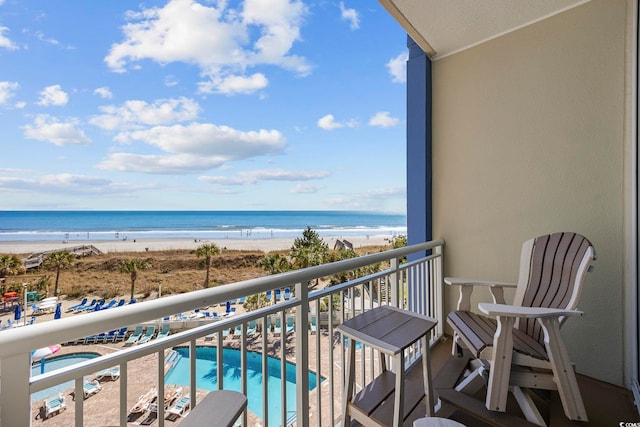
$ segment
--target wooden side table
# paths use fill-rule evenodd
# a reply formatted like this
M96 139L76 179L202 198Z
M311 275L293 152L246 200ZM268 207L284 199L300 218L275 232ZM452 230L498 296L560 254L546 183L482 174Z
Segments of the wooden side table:
M413 383L414 387L410 397L415 400L425 399L427 416L434 416L434 396L431 378L430 351L427 336L437 323L435 319L390 306L380 306L344 322L336 328L351 340L347 362L347 375L344 389L342 413L343 426L350 425L350 416L364 425L386 427L392 421L384 415L389 414L390 406L386 401L394 392L393 418L392 427L401 427L405 419L405 399L407 383ZM382 368L381 374L354 396L355 364L356 349L353 340L369 346L380 352ZM416 381L408 381L404 367L404 350L419 340L421 340L423 350L421 387L415 388ZM394 373L387 370L383 355L387 355L393 358ZM420 373L419 368L410 371Z
M225 390L210 391L201 402L195 406L193 410L186 415L179 426L188 427L214 426L221 427L229 427L233 426L247 406L247 397L238 392Z

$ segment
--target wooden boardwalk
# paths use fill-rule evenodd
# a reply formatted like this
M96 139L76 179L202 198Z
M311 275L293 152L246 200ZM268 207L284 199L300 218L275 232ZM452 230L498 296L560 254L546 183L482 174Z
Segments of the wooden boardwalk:
M90 255L97 255L103 253L99 249L92 245L82 245L71 247L58 249L30 254L28 257L22 260L26 269L38 268L41 265L48 254L56 252L68 252L78 257L82 257Z

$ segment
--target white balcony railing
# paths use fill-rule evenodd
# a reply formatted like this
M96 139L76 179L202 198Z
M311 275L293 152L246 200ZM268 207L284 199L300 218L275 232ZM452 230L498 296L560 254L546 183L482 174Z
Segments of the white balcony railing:
M280 359L282 377L285 377L287 357L293 355L295 360L296 408L287 407L287 388L284 379L279 394L270 391L268 381L263 379L260 394L262 413L249 414L246 410L241 419L244 426L250 425L250 417L265 426L272 425L322 426L335 424L339 417L345 361L345 342L335 331L335 326L346 319L381 304L390 304L436 318L439 322L431 338L434 343L443 333L442 292L442 240L416 245L281 274L269 276L131 305L0 332L0 424L5 427L32 425L31 394L68 381L74 381L75 396L82 396L84 377L114 366L120 366L119 399L108 409L114 415L110 425L126 426L128 415L128 363L153 354L157 359L157 369L151 368L144 375L153 378L158 390L165 390L165 358L171 349L187 345L189 350L189 384L187 388L191 396L196 396L196 356L197 340L217 332L214 342L218 368L216 374L219 389L225 389L222 365L224 360L223 348L230 340L224 339L222 331L240 326L242 332L233 344L240 349L240 392L248 393L247 365L248 341L246 334L248 325L254 322L260 327L260 339L251 342L261 348L262 377L266 378L269 370L268 352ZM158 323L167 316L285 287L293 288L293 296L288 300L221 320L210 322L143 344L127 348L67 367L31 377L31 351L35 349L122 327ZM318 279L363 268L381 262L385 268L373 274L319 290L313 290L312 286ZM364 347L357 352L361 355L355 383L364 385L375 376L379 368L372 350ZM85 401L79 398L66 410L73 414L76 427L85 425ZM166 426L164 405L157 405L157 422L160 427ZM283 330L278 337L265 327L279 320ZM284 329L289 317L294 319L294 334L288 335ZM270 415L270 401L280 403L280 414ZM316 374L316 388L309 390L309 373ZM417 358L421 352L419 347L407 355L408 359ZM311 322L316 323L317 333L310 332ZM415 261L400 262L408 256Z

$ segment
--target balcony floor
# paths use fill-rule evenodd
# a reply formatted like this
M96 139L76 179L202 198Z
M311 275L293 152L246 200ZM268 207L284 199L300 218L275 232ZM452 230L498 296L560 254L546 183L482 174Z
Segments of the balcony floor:
M545 408L539 408L547 421L550 427L579 426L616 426L623 422L640 422L640 416L634 406L632 392L624 388L612 385L583 375L578 375L578 380L589 419L588 423L572 422L565 417L558 394L554 391L550 392L550 404ZM451 338L433 347L432 353L432 366L435 377L441 372L446 362L451 357ZM483 422L462 411L456 411L450 418L468 426L481 427L496 425ZM510 395L507 413L515 416L522 417L522 413ZM482 389L477 396L484 407L484 397L487 389Z

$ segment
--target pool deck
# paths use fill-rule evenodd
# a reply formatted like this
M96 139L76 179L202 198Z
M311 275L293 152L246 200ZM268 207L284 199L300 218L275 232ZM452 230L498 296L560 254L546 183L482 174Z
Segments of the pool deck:
M84 401L84 426L119 426L119 407L113 403L119 400L120 379L113 381L107 380L101 382L102 390ZM132 408L140 396L157 385L157 355L153 354L128 362L127 409ZM40 417L43 400L33 401L32 414L35 425L40 423L47 427L66 427L74 423L75 411L71 388L64 391L66 410L45 420ZM63 346L56 356L80 352L95 352L101 354L106 354L123 349L123 343L110 344L72 345ZM268 336L268 356L280 357L281 337ZM295 332L287 337L287 360L295 364ZM249 351L262 352L262 335L247 340ZM312 334L309 338L309 362L311 367L316 366L315 355L316 337ZM323 397L323 419L328 413L329 388L320 386ZM311 407L311 423L315 424L317 413L315 407L317 387L310 395ZM330 343L329 337L326 331L320 330L322 354L326 354L326 350ZM257 416L249 411L248 426L262 427L263 423ZM142 425L150 412L145 412L127 425ZM228 338L224 342L225 347L240 348L240 341ZM321 375L326 376L329 371L329 361L321 358ZM173 421L165 418L165 425L169 426L180 425L181 417ZM197 345L214 346L214 342L198 339ZM205 390L198 390L197 398L198 402L209 392ZM340 347L335 349L336 357L339 357ZM148 425L157 425L156 419ZM336 397L340 396L339 390L336 389ZM335 408L339 408L339 402L335 402ZM167 389L173 385L165 384Z

